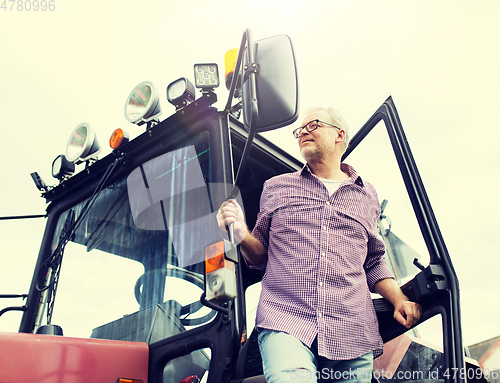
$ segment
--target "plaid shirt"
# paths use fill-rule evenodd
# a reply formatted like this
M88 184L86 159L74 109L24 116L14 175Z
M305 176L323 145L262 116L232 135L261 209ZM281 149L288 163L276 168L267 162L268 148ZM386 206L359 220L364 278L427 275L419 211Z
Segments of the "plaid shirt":
M257 311L256 326L284 332L294 335L309 347L317 335L319 354L333 360L353 359L374 350L374 357L382 353L383 344L378 329L378 324L370 293L378 280L393 277L386 265L384 257L385 247L383 241L378 237L377 226L380 210L377 194L372 185L363 181L351 166L342 163L341 169L351 177L342 183L339 189L330 196L326 188L316 175L312 174L307 164L299 171L274 177L265 183L260 202L260 212L252 234L267 247L268 259L263 263L254 267L247 262L248 266L266 270L262 283L262 290Z

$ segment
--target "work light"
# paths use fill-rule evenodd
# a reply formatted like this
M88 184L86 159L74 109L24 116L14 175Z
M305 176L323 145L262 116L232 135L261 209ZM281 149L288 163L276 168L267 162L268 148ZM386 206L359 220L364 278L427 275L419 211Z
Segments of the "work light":
M193 84L186 78L182 77L168 85L166 91L167 100L176 107L176 110L180 109L186 106L195 100L195 89Z
M213 63L209 64L195 64L194 66L195 84L196 88L207 89L212 89L218 87L220 83L217 64Z
M66 149L66 159L71 162L78 164L91 159L96 159L100 151L100 147L96 137L94 129L87 123L80 123L73 131L68 141Z
M52 164L52 176L58 180L62 180L67 177L71 176L75 170L75 163L71 162L67 160L66 156L62 154L55 158Z
M127 99L125 106L125 117L128 121L137 125L141 125L157 118L161 114L161 110L158 93L154 84L148 81L145 81L136 86Z

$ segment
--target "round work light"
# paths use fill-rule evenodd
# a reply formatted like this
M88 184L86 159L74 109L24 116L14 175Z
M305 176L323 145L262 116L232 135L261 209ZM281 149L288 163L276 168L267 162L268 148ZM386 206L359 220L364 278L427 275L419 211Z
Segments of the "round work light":
M66 149L66 159L71 162L78 164L88 160L96 158L100 151L100 147L97 140L94 129L87 123L82 123L74 129L68 141Z
M154 119L161 114L161 110L158 93L155 86L150 81L145 81L135 87L127 99L125 106L125 118L130 122L139 125L141 125Z
M71 176L75 170L75 164L67 160L65 155L60 154L53 162L52 165L52 176L57 179L62 180L67 177Z

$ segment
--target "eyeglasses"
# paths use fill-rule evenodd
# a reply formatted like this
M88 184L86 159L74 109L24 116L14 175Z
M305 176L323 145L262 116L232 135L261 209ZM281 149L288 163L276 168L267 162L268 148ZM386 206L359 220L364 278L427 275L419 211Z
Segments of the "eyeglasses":
M294 130L293 132L293 136L297 139L301 137L301 133L304 128L308 131L306 132L311 132L315 130L319 127L320 127L319 123L325 124L341 130L341 129L334 125L330 123L316 119L311 121L305 125Z

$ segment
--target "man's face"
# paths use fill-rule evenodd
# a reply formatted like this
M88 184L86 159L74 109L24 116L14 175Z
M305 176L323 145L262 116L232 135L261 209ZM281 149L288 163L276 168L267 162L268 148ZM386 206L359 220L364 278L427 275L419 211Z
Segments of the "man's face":
M323 160L330 155L332 155L335 149L335 142L339 134L339 130L329 125L323 124L319 121L317 130L308 133L306 129L301 130L301 136L298 140L299 147L302 157L308 162L313 162ZM324 111L317 111L309 114L304 118L300 126L304 126L311 121L317 119L328 122L330 122L330 117L328 113Z

